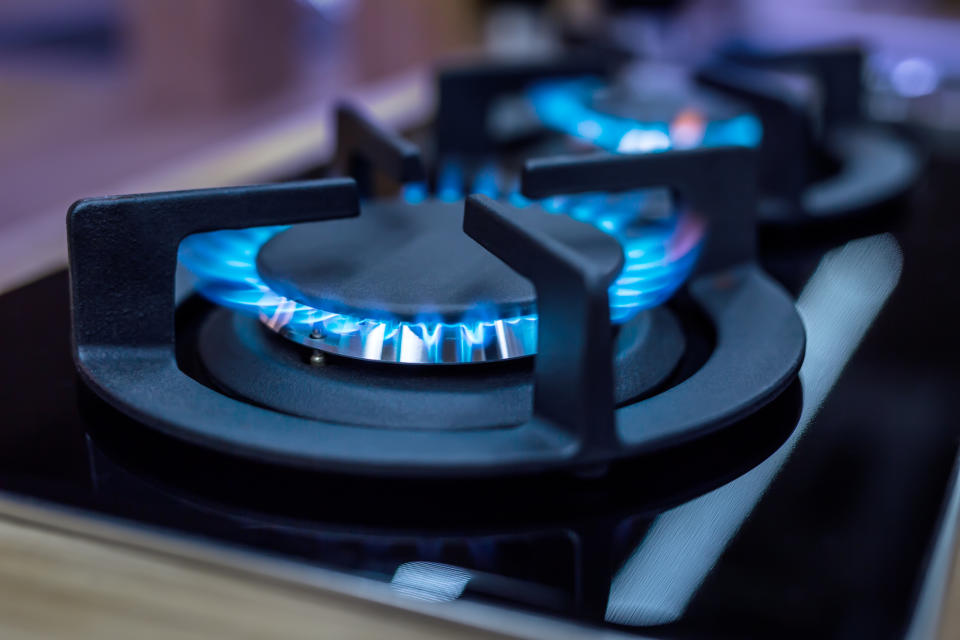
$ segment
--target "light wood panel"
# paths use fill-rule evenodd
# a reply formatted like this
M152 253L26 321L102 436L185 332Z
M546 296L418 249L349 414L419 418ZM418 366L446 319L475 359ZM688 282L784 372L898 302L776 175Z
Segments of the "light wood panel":
M957 551L955 548L951 580L947 593L946 604L944 608L940 626L938 638L941 640L955 640L960 638L960 563L956 563Z
M955 494L959 487L955 486L944 513L944 522L953 537L940 541L945 546L945 550L940 558L939 549L934 549L932 562L950 563L946 592L942 600L935 601L934 608L940 608L935 613L939 619L932 626L939 627L937 637L941 640L955 640L960 638L960 538L956 537L960 526L960 496ZM958 481L957 473L960 472L960 459L959 457L954 472L954 484Z
M391 638L399 640L442 638L486 639L507 637L348 597L306 590L196 565L192 561L159 556L0 519L0 636L8 640L60 637L110 639L189 638Z
M422 602L402 596L386 584L210 542L16 498L0 492L0 639L59 638L321 638L462 639L545 638L560 640L586 637L611 640L626 637L623 633L583 626L495 606L459 600L445 603Z

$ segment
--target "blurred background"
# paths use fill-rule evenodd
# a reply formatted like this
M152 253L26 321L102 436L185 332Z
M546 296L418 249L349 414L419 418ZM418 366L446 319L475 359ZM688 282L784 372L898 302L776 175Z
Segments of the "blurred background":
M431 69L442 61L481 55L522 57L545 55L576 34L607 33L621 46L644 56L694 64L734 35L789 46L855 39L868 47L867 107L874 118L920 125L945 149L953 151L960 120L960 0L732 0L696 1L558 0L537 2L460 0L5 0L0 3L0 224L0 275L8 281L41 271L64 259L63 216L70 202L84 196L265 181L301 173L323 162L331 150L329 121L333 100L340 95L357 99L391 126L408 128L429 119L434 99Z

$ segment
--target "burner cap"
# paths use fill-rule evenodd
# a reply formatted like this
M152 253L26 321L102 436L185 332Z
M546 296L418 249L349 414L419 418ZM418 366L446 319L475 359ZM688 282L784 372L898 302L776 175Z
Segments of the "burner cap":
M479 313L482 319L503 319L535 312L535 295L532 285L462 232L463 204L431 201L413 205L397 201L365 204L361 217L299 225L275 236L262 247L257 257L257 269L266 283L277 293L316 308L359 317L412 322L427 320L459 322ZM516 213L526 218L524 224L544 231L578 252L606 262L612 275L622 268L623 258L619 243L609 235L563 215L549 215L532 206Z
M620 153L641 153L702 146L757 146L762 131L755 117L721 96L693 88L687 79L671 84L668 89L652 92L631 82L629 75L623 82L610 84L595 79L565 80L545 82L535 86L528 92L533 108L544 125L607 150Z
M414 205L400 201L366 203L361 217L295 226L273 237L258 252L257 269L264 282L279 295L340 319L346 317L357 327L353 332L319 318L314 330L337 334L336 345L324 334L314 343L304 336L290 335L290 328L265 318L266 324L296 340L322 350L369 359L411 361L469 362L529 355L535 343L535 293L531 284L467 236L462 229L462 204L432 200ZM535 206L516 210L526 226L539 229L578 252L606 265L612 281L623 265L623 254L617 239L595 228L564 215L552 215ZM463 353L462 340L472 339L471 355L451 357L386 353L390 330L413 331L420 327L422 335L400 338L408 343L437 341L445 343L432 348ZM472 353L478 345L483 352L492 343L487 337L470 335L478 328L499 334L490 353ZM371 352L373 341L380 347ZM485 327L500 322L500 327Z
M747 113L743 107L720 95L703 89L692 82L687 70L673 70L650 69L648 65L642 65L625 73L619 82L600 84L585 96L586 105L602 113L632 121L652 123L672 123L682 114L693 113L702 119L703 124L734 119Z

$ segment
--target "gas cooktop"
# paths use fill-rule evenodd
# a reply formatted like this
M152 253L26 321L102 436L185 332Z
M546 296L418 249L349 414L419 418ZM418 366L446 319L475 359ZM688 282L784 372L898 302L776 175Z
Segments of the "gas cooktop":
M713 96L708 118L683 108L654 122L623 85L582 78L595 62L583 57L573 66L462 69L443 76L438 124L417 137L425 151L346 105L338 110L338 151L331 178L268 185L83 200L69 212L70 269L0 296L8 356L0 372L7 418L0 432L0 489L31 497L384 582L407 598L437 602L474 601L655 637L758 636L889 637L904 634L912 622L940 522L956 456L954 315L960 305L950 266L957 223L952 208L960 197L949 161L933 159L912 194L887 192L824 225L796 200L772 216L757 135L768 121L728 98ZM529 129L508 140L476 134L488 119L452 126L449 97L457 86L483 92L482 112L501 110ZM571 130L556 126L557 103L583 116ZM522 98L494 105L509 90Z

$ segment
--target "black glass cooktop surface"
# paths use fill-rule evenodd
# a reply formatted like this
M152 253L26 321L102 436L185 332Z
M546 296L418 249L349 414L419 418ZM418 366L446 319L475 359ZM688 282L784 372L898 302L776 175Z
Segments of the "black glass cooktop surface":
M887 637L903 635L910 621L956 453L960 293L955 262L958 233L956 163L933 162L907 210L850 227L791 232L789 239L764 235L764 267L794 295L807 331L807 353L798 380L771 404L730 431L667 454L619 464L596 477L561 474L529 479L453 481L388 481L291 471L207 453L145 430L106 405L80 384L71 361L67 277L63 271L0 296L0 324L5 346L0 385L5 416L0 427L0 490L275 554L389 583L402 595L429 601L478 600L655 637Z

